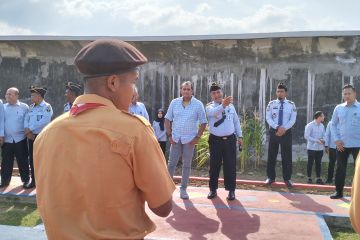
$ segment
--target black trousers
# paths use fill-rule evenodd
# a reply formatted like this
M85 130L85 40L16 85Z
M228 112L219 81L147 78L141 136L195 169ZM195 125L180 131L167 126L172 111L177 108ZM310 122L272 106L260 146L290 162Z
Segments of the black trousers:
M318 151L316 150L307 150L308 154L307 171L308 178L311 178L312 172L312 167L315 160L315 165L316 177L319 178L320 178L321 172L321 162L323 154L323 150Z
M276 136L276 130L270 127L269 134L269 145L268 152L267 173L267 177L275 181L276 175L275 169L276 165L276 159L278 154L279 148L279 144L281 147L281 154L282 164L283 178L285 181L291 179L292 171L292 134L291 129L287 130L283 136Z
M165 157L166 147L166 141L158 141L159 144L161 148L164 155Z
M342 194L343 192L343 188L345 184L346 173L348 158L351 153L354 159L354 166L356 166L355 163L360 148L344 148L344 152L337 151L337 166L335 176L335 184L336 190L337 192Z
M35 136L34 140L32 140L28 139L29 156L31 173L31 178L33 183L35 183L35 175L34 171L33 156L33 145L35 140L37 136L38 135L33 135Z
M14 143L4 143L2 147L2 151L1 174L1 182L5 184L9 184L11 180L13 170L14 158L15 156L18 166L20 175L22 182L29 182L29 166L28 155L27 140L25 139L17 143L13 142Z
M236 144L237 140L235 135L226 136L224 140L223 137L218 137L214 135L210 134L208 141L209 145L210 155L210 168L209 173L210 177L209 186L210 190L216 190L218 187L218 180L221 167L223 164L224 181L225 189L229 191L234 191L236 187Z
M328 173L327 180L328 180L332 181L333 179L335 165L336 159L336 149L332 148L329 148L329 156Z

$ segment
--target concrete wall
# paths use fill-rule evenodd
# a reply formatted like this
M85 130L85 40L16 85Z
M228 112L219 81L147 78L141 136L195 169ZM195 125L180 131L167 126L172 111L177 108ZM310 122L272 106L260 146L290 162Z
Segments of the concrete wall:
M334 107L341 102L341 88L344 83L352 83L360 90L360 66L359 62L360 52L359 33L343 35L325 36L302 36L298 33L296 37L278 36L274 35L268 38L256 36L253 38L237 39L232 35L231 39L167 40L161 39L151 41L144 38L133 38L130 42L140 49L149 59L149 64L142 67L140 78L138 85L140 96L147 108L152 119L155 115L155 111L161 107L166 109L173 98L179 96L179 87L181 82L188 80L193 81L195 88L195 96L205 103L210 100L208 89L211 82L216 81L224 86L225 94L234 96L234 103L239 112L257 110L264 116L266 106L269 100L274 98L277 82L285 82L288 86L289 99L294 101L298 109L298 118L294 131L294 142L299 145L304 143L303 132L305 124L311 120L314 112L321 109L330 117ZM81 77L73 66L73 58L81 47L91 40L72 37L72 39L42 39L0 40L0 93L2 97L8 87L17 86L21 91L23 100L27 102L29 98L28 88L31 84L44 85L49 89L47 99L52 105L56 115L61 113L64 102L63 94L64 90L63 86L68 81L81 81Z

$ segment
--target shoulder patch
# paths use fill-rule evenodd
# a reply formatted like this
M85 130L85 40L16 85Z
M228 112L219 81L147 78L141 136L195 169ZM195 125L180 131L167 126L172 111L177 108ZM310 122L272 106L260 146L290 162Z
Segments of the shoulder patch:
M47 112L51 112L52 108L51 110L51 105L47 105L46 110Z
M291 104L294 104L294 102L289 100L287 101Z

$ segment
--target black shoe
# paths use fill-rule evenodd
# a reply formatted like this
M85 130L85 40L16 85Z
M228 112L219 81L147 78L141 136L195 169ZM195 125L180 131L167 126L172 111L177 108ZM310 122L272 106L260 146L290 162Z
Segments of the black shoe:
M285 180L284 182L286 185L288 189L289 189L293 188L293 184L291 180Z
M309 177L307 183L310 184L312 184L312 179L310 178Z
M216 197L217 195L217 191L215 190L210 190L209 194L207 196L208 199L212 199Z
M322 178L321 180L320 178L316 180L316 184L323 185L324 185L324 181L323 183Z
M229 193L227 199L228 200L230 201L235 200L235 192L233 191L229 191Z
M270 186L273 182L274 184L275 180L268 178L267 178L265 182L265 185L269 185Z
M0 188L3 188L9 186L9 183L1 183L0 186Z
M31 182L25 185L25 183L23 187L25 189L30 189L36 187L35 182L31 181Z
M338 192L333 193L335 194L330 195L330 198L333 199L338 199L343 198L343 194Z

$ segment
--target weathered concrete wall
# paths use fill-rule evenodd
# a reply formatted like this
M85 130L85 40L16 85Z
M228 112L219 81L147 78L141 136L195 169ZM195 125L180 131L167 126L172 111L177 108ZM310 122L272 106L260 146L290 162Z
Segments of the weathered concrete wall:
M285 82L289 89L289 98L296 103L298 110L298 118L294 131L294 141L298 144L304 143L303 134L304 127L312 118L313 113L318 110L324 111L329 118L333 109L341 100L341 86L345 83L352 83L360 90L360 44L358 35L343 37L339 36L327 37L280 37L253 39L152 41L132 41L149 59L149 64L143 66L138 84L140 95L152 118L157 108L162 107L166 109L172 98L179 96L179 87L181 82L189 80L195 84L195 96L206 103L210 100L208 91L209 83L216 81L224 85L225 93L234 96L234 103L240 113L244 110L258 110L263 116L268 101L274 98L277 82ZM76 54L89 40L18 40L0 41L0 89L3 96L8 87L17 86L21 90L23 101L29 101L29 94L27 90L30 84L46 85L49 90L47 99L53 106L54 110L57 115L61 113L64 102L63 93L63 85L68 81L81 81L81 77L73 66L73 58Z

